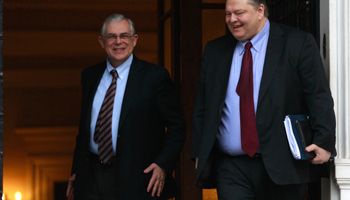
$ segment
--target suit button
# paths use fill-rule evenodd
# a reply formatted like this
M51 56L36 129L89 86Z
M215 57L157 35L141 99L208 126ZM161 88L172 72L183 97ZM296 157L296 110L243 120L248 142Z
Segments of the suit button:
M118 134L117 138L118 138L122 137Z

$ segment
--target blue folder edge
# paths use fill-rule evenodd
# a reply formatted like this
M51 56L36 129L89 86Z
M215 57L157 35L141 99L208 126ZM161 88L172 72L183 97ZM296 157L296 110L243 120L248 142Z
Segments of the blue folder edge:
M301 158L297 160L311 160L307 158L306 158L303 147L302 148L301 142L296 125L296 121L299 120L305 120L309 118L309 116L305 115L286 115L288 116L285 116L289 118L291 122L291 126L293 130L293 134L297 142L297 143L300 153ZM329 160L334 160L334 156L331 156Z
M293 134L297 142L297 143L300 153L301 158L298 160L308 160L310 159L306 158L304 151L304 148L301 143L301 139L300 139L296 125L296 121L299 120L304 120L308 119L308 116L306 115L287 115L289 118L291 122L291 126L293 130Z

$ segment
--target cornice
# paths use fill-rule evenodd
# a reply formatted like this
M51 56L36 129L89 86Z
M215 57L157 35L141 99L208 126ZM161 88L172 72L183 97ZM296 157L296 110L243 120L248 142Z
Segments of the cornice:
M48 9L59 8L71 8L88 9L92 8L97 9L104 9L112 7L122 10L149 10L156 11L157 4L156 0L117 0L117 4L115 0L8 0L3 2L3 6L8 9L15 8L44 8Z

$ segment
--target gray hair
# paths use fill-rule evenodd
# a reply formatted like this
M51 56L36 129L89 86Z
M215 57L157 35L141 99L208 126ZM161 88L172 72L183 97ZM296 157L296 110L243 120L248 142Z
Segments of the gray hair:
M127 20L129 22L130 26L130 30L132 35L134 35L136 33L134 23L128 18L121 14L113 14L111 15L107 18L105 20L102 26L101 31L101 36L104 36L106 29L106 24L113 22L118 22L123 20Z
M255 7L256 10L260 5L261 4L263 4L265 8L264 13L264 14L267 18L269 16L269 12L268 7L266 1L267 0L248 0L248 4L249 3Z

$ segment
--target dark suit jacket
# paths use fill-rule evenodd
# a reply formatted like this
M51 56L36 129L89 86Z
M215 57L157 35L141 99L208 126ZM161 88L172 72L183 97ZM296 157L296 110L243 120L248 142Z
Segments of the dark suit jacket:
M165 68L140 60L134 55L130 70L127 84L124 95L118 131L117 149L115 169L118 174L118 182L120 186L117 190L116 199L151 199L151 194L146 192L147 186L153 172L144 175L143 171L152 163L158 164L167 173L164 189L161 196L165 199L175 196L179 191L172 176L172 173L175 167L184 143L186 131L185 122L168 72ZM72 174L76 174L75 187L79 187L84 190L84 184L89 184L84 178L88 172L89 160L90 124L91 116L91 112L94 96L102 76L106 68L106 61L83 70L81 77L82 89L81 121L80 122L79 133L76 140L76 147L73 161Z
M335 155L335 118L330 90L316 43L311 35L297 29L271 22L270 32L258 100L256 115L256 121L260 147L264 164L268 173L273 181L278 184L293 184L304 183L318 179L321 170L318 166L310 164L309 161L298 161L293 158L289 148L284 126L284 119L286 115L297 114L305 114L310 115L316 134L313 142L320 147L331 152ZM194 114L194 125L192 139L192 150L191 155L192 159L198 157L199 161L197 173L197 186L202 187L215 187L211 171L215 156L215 149L214 145L221 120L227 89L233 54L237 41L231 33L215 40L208 42L204 52Z

